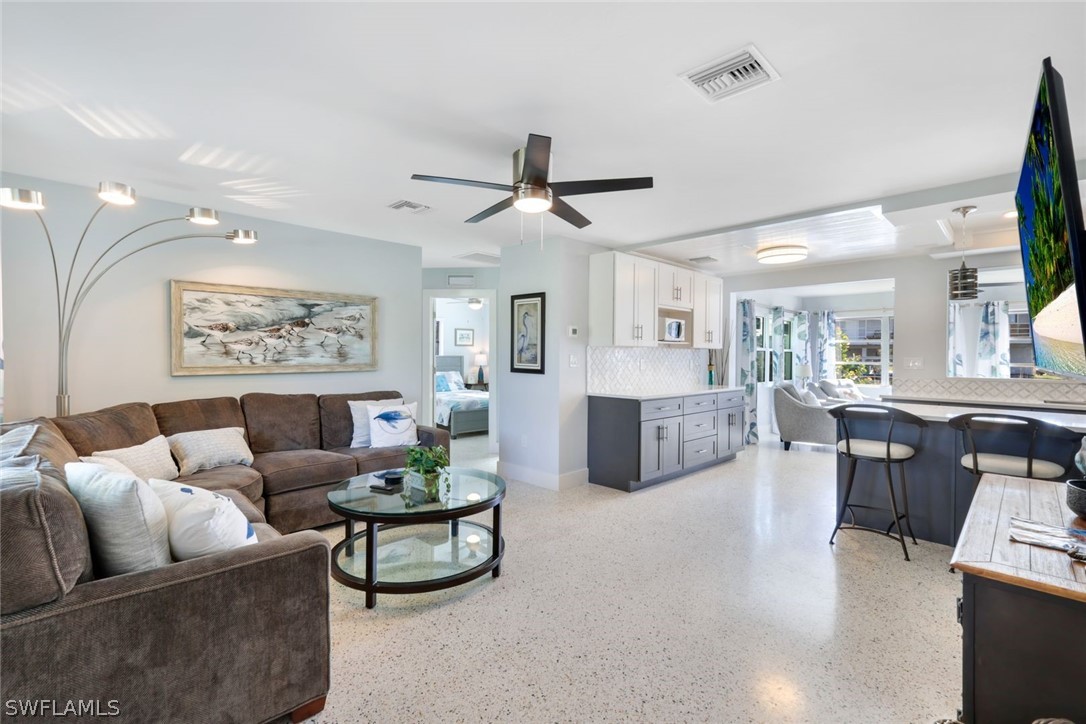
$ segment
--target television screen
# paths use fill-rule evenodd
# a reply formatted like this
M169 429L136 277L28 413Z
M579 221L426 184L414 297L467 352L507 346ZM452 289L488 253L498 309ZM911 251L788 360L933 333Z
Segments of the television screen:
M1045 60L1029 132L1021 174L1015 196L1028 307L1031 322L1035 364L1038 369L1059 375L1086 379L1086 351L1083 334L1083 313L1086 309L1086 275L1083 271L1082 218L1076 171L1061 76L1053 69L1049 58Z

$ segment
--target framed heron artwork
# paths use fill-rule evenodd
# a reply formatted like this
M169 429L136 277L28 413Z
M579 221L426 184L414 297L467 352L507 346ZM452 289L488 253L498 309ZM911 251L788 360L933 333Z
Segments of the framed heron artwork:
M171 374L176 376L193 375L370 371L377 369L377 297L369 296L250 287L171 280Z
M511 334L511 372L545 374L545 293L536 293L515 295L511 296L512 327Z

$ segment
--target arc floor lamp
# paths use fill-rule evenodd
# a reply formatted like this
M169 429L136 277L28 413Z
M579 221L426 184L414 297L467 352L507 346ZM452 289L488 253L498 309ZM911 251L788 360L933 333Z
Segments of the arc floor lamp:
M58 392L56 400L56 415L61 416L70 414L70 402L68 372L68 349L75 319L84 300L100 279L120 262L144 250L174 241L199 238L225 239L237 244L252 244L257 242L257 233L252 230L236 229L225 234L209 234L203 233L176 235L143 244L107 262L106 257L120 244L139 232L153 226L170 222L184 221L203 226L210 226L219 224L218 212L212 209L199 207L191 208L186 216L162 219L139 226L112 242L83 273L73 291L73 276L82 245L95 218L108 205L131 206L137 201L134 189L127 185L115 182L100 182L97 196L104 202L93 213L84 228L67 269L65 283L61 285L55 245L45 221L39 212L45 208L43 196L40 191L18 188L0 188L0 207L33 211L41 224L49 247L54 274L58 336Z

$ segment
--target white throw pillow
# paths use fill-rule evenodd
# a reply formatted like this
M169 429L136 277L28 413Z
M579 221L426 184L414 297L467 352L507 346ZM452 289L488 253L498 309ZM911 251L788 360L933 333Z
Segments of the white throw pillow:
M130 475L137 477L128 467L114 458L106 457L81 456L80 460L85 463L99 465L112 472Z
M178 477L178 470L171 455L169 444L162 434L140 445L119 449L93 452L92 457L108 457L118 461L127 467L138 477L144 480L154 478L172 480Z
M169 546L175 560L182 561L222 552L257 543L257 536L252 526L231 499L216 493L194 486L161 480L151 479L147 483L161 501L168 519L168 533Z
M371 448L393 447L418 444L416 419L417 402L406 405L384 407L372 404L368 406L368 415L370 422L372 443Z
M354 448L371 446L370 420L368 414L369 405L382 406L389 406L402 405L404 401L400 398L385 400L366 400L348 401L349 408L352 416L353 424L353 434L350 447Z
M224 428L194 431L174 434L167 438L170 449L180 466L180 475L185 476L190 475L200 470L235 464L250 465L253 461L253 455L245 440L244 431L240 426Z
M104 466L83 462L65 464L65 473L69 488L79 504L86 522L96 570L110 576L160 567L171 563L166 512L161 501L148 484L131 474L112 472Z
M799 392L801 400L808 406L820 407L819 399L811 390L803 390Z
M446 374L451 389L455 391L462 391L466 389L464 381L460 372L455 370L447 371Z

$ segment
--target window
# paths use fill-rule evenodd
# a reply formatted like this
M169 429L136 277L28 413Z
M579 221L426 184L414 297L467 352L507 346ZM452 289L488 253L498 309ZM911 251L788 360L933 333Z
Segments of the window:
M1027 310L1023 308L1010 308L1009 313L1010 359L1010 377L1015 378L1031 378L1038 376L1035 370L1032 340L1029 315Z
M782 372L781 379L790 381L794 379L793 374L793 352L792 348L793 324L792 320L783 321L783 340L782 363Z
M837 378L854 380L857 384L880 385L892 385L892 373L894 319L892 315L868 316L849 316L845 314L838 314L835 327L835 337L833 344L837 347L836 362Z
M763 382L771 381L768 361L771 359L770 344L771 334L767 316L755 316L756 382Z

